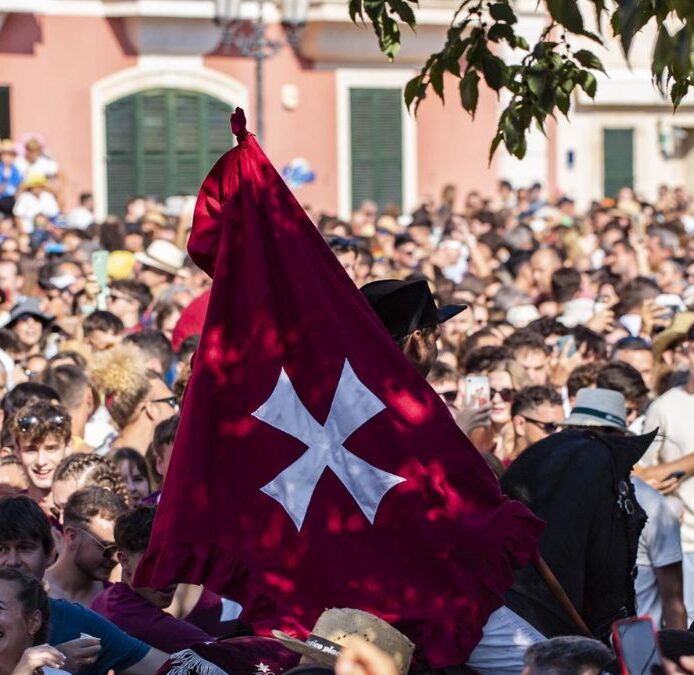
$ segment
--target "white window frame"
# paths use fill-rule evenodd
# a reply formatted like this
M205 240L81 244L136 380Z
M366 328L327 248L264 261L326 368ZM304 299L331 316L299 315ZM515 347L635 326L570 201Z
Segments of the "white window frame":
M209 95L232 106L239 106L247 110L249 98L248 88L238 81L218 71L204 67L201 57L140 57L138 65L106 77L94 84L91 89L92 151L92 182L96 217L99 221L107 216L106 118L105 113L107 105L123 97L152 88L172 88L192 91ZM229 148L234 143L229 129Z
M350 92L350 88L399 88L404 91L405 84L417 73L411 70L395 69L391 70L379 69L336 69L337 120L337 150L338 214L341 219L349 220L352 212L352 182ZM418 179L417 172L417 133L415 119L402 104L402 158L403 163L402 170L403 181L402 188L403 213L412 210L416 204Z

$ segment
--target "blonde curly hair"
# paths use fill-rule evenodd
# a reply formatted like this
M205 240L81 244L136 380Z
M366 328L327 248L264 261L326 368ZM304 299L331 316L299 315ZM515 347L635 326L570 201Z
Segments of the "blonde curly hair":
M125 427L134 415L138 407L146 398L151 388L150 374L142 352L133 344L123 344L94 356L89 372L89 378L102 396L105 405L114 421L121 429Z

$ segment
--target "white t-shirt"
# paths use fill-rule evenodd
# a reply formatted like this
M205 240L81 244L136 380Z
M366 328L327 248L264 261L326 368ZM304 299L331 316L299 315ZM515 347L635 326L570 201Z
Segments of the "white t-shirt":
M39 174L49 178L56 176L58 172L58 165L56 161L43 155L37 158L31 165L24 157L19 157L15 160L15 164L24 177L34 174Z
M648 409L644 426L644 434L658 428L658 434L642 458L640 464L646 467L678 460L694 452L694 395L688 394L682 387L675 387L654 401ZM694 552L694 477L683 481L677 491L677 495L684 505L684 518L682 528L682 546L685 553Z
M107 454L110 449L110 443L118 434L111 417L106 407L101 405L94 413L86 425L84 439L87 444L94 448L96 453L102 455Z
M638 615L647 614L651 616L655 624L659 629L662 615L662 605L654 568L664 567L682 561L682 552L679 520L669 505L667 499L656 490L638 478L632 477L637 501L646 512L648 519L639 539L636 561L638 572L635 582Z
M37 215L43 215L48 218L52 218L58 215L60 210L57 202L54 196L48 191L44 190L37 196L31 192L22 192L18 197L15 203L13 210L14 215L20 219L26 233L32 233L34 230L34 220Z

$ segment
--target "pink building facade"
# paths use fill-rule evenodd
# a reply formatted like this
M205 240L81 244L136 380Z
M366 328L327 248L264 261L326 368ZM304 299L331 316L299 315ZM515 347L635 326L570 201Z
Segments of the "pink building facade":
M70 206L81 191L93 191L99 216L121 212L127 196L144 192L162 197L196 191L201 176L232 141L226 121L229 108L244 106L252 130L256 125L255 62L220 44L223 32L213 20L217 11L214 0L0 0L0 131L20 141L38 133L62 168ZM445 183L454 182L462 192L473 189L491 193L497 179L497 166L487 166L487 148L494 131L498 103L492 93L484 91L475 123L460 111L455 87L450 83L446 108L437 99L424 102L415 121L402 105L402 88L443 35L453 5L444 0L423 11L417 36L405 34L406 45L397 63L391 64L379 53L371 28L354 26L348 19L346 2L313 3L297 50L287 44L264 64L265 150L278 169L284 169L301 202L317 210L347 217L359 200L371 196L382 202L398 202L404 210L413 208L425 194L437 197ZM266 3L266 16L271 36L284 40L277 7ZM248 1L242 8L251 20L258 5Z

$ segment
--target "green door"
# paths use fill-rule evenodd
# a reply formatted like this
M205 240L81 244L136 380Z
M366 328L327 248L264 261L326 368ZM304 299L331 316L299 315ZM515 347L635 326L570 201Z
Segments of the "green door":
M621 129L603 129L603 138L604 196L614 198L622 187L633 187L634 182L633 131L631 127Z
M107 106L106 113L108 212L122 215L127 198L137 195L155 196L164 199L169 196L183 194L196 194L204 177L216 160L233 145L233 139L229 123L230 106L209 96L195 92L172 89L154 89L140 92L116 101Z
M370 199L376 201L381 209L389 204L395 204L402 208L403 158L402 117L403 102L401 89L351 88L350 92L352 208L357 209L363 200Z

